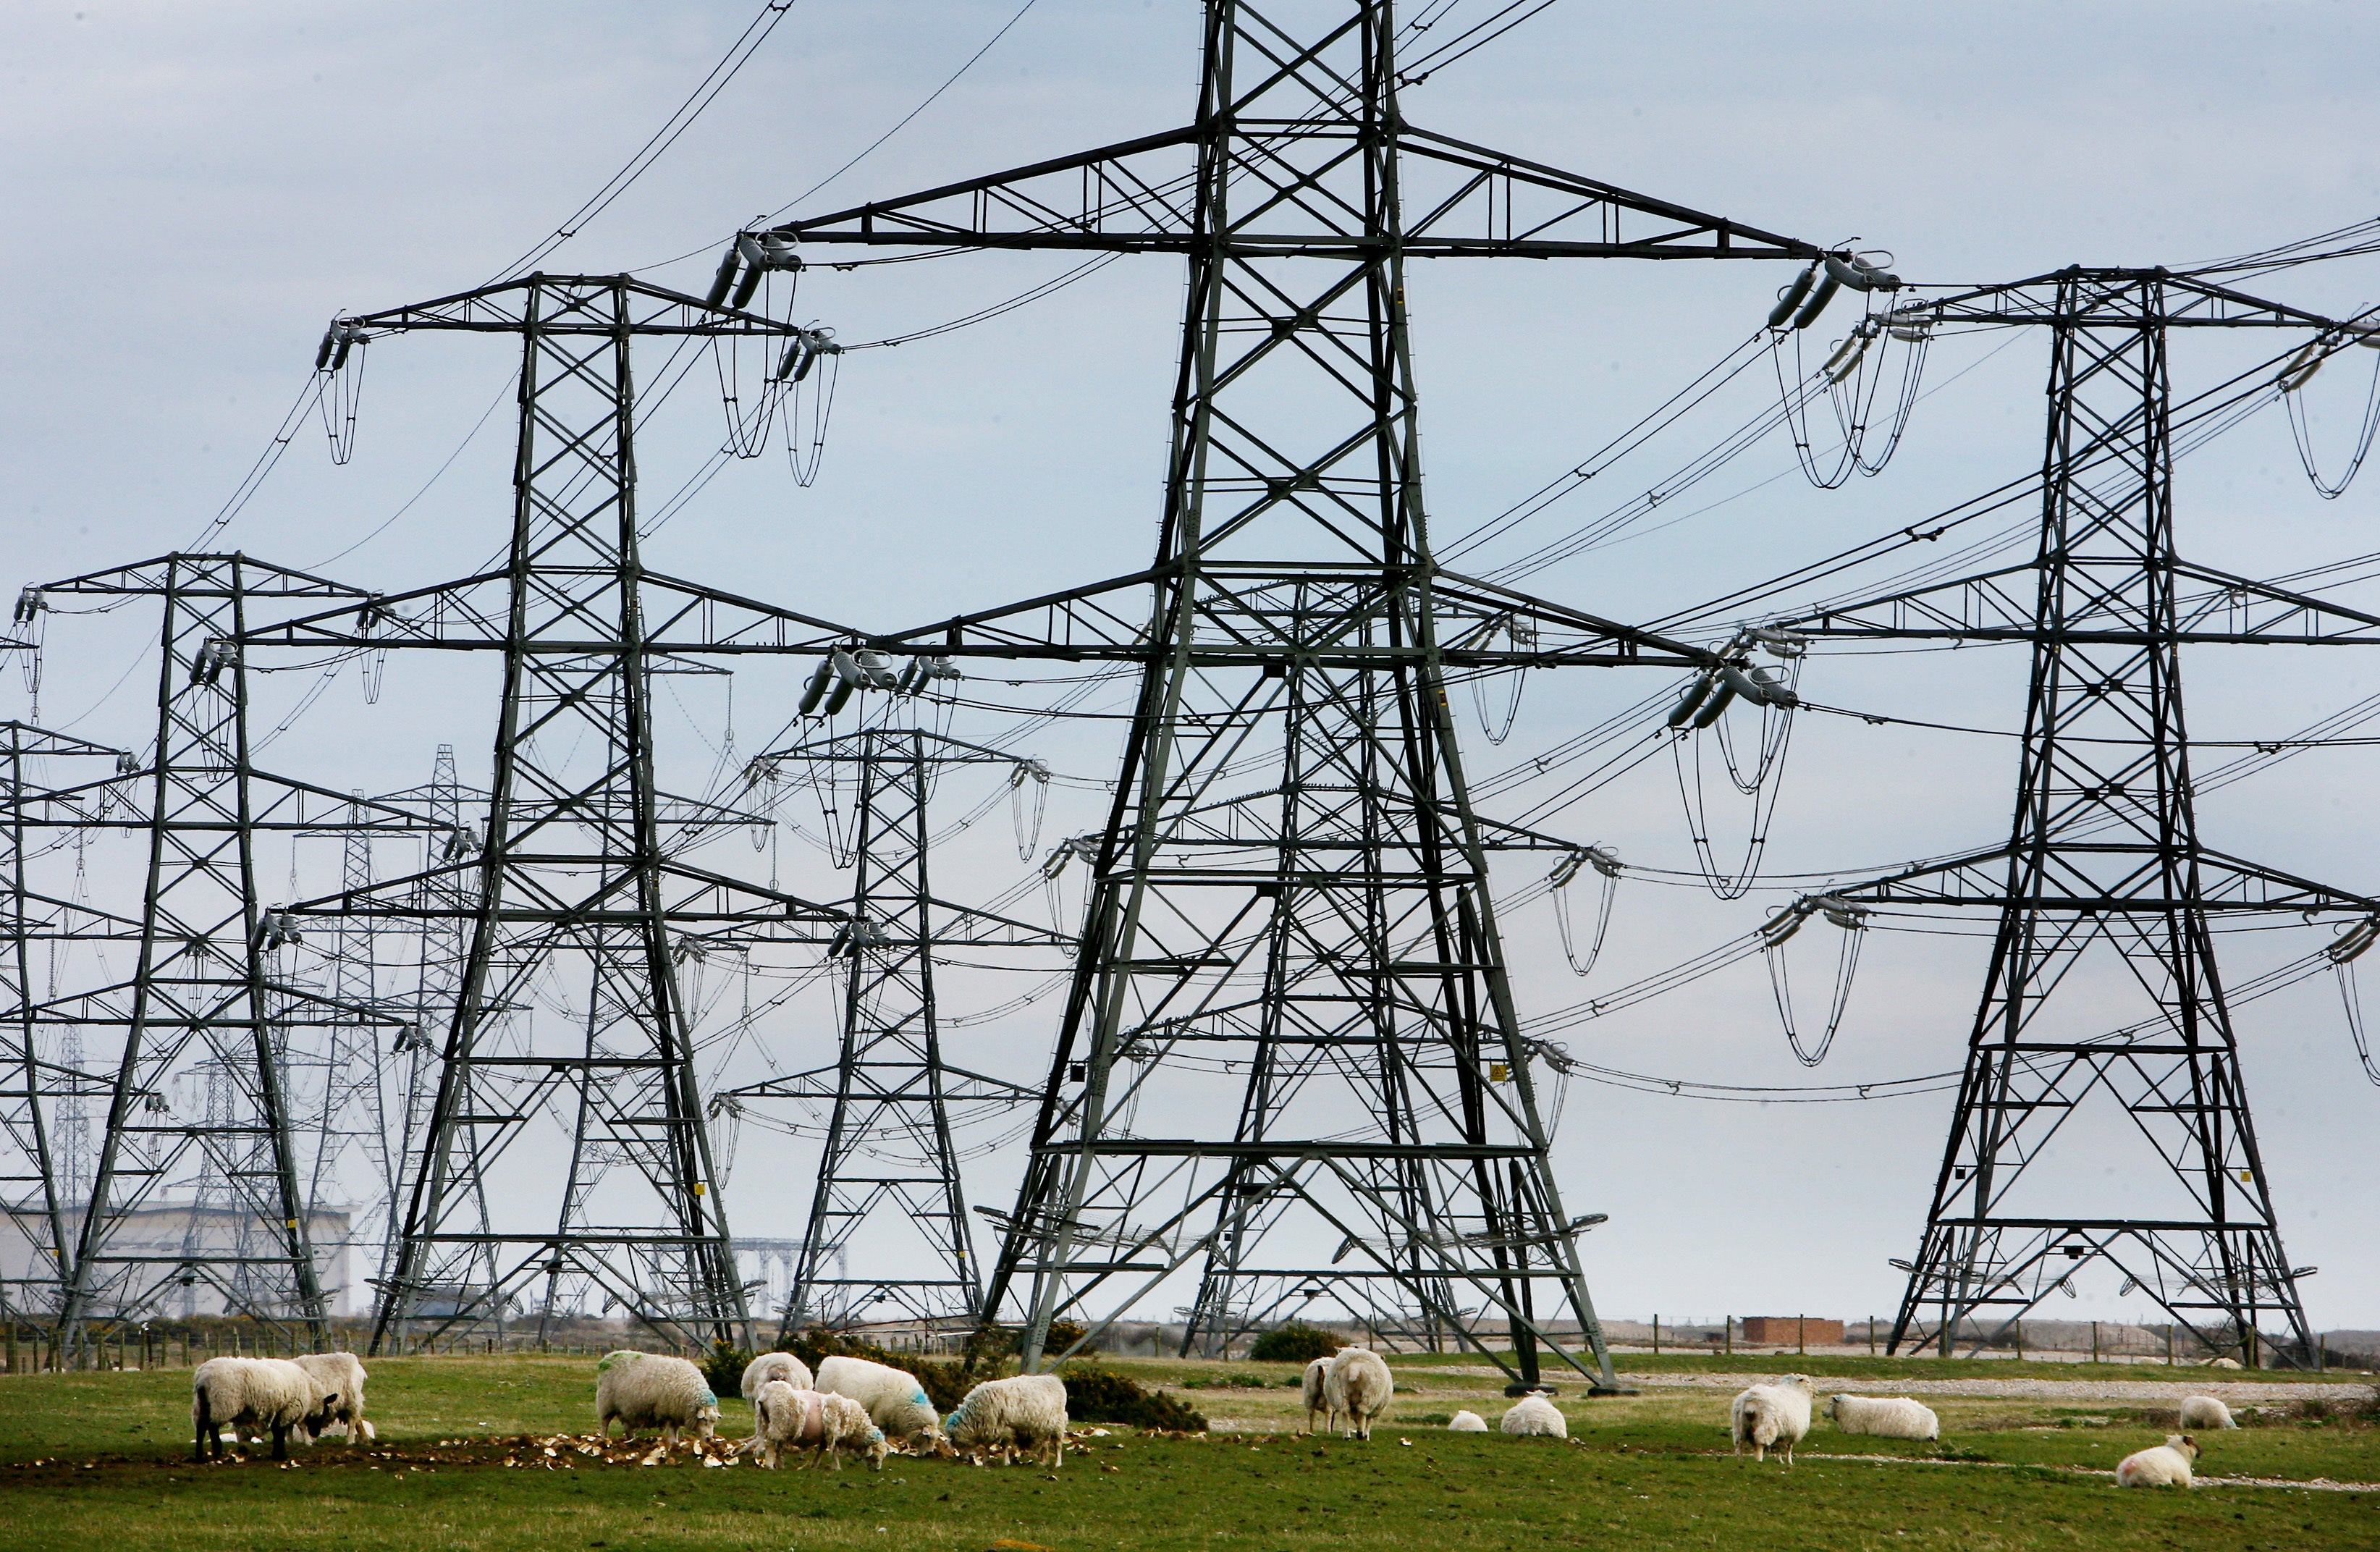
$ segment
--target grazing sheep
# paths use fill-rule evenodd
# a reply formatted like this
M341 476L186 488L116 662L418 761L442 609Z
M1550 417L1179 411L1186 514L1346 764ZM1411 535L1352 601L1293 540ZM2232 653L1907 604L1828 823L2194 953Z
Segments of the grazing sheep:
M233 1427L236 1440L244 1427L269 1427L273 1438L272 1459L288 1460L287 1439L294 1430L310 1440L328 1426L340 1396L310 1371L288 1360L218 1356L201 1364L192 1376L193 1461L223 1456L222 1427Z
M1013 1463L1020 1448L1030 1458L1037 1457L1043 1443L1050 1447L1052 1469L1062 1463L1068 1400L1062 1380L1055 1375L1031 1375L985 1381L972 1388L943 1425L951 1444L980 1464L982 1455L997 1449L1006 1463Z
M697 1438L714 1438L720 1414L716 1398L697 1365L682 1358L628 1351L614 1351L600 1360L597 1401L599 1431L608 1438L613 1419L620 1421L623 1439L632 1437L638 1426L661 1429L669 1444L675 1445L681 1428L690 1429Z
M1559 1409L1543 1395L1531 1394L1523 1397L1505 1413L1500 1425L1501 1432L1511 1436L1567 1437L1566 1420Z
M1327 1426L1334 1430L1337 1424L1337 1409L1329 1397L1326 1382L1332 1359L1329 1357L1318 1357L1305 1365L1302 1377L1304 1401L1306 1413L1308 1433L1315 1433L1316 1413L1325 1414Z
M1473 1432L1489 1432L1487 1422L1476 1413L1466 1410L1457 1412L1448 1423L1448 1431Z
M1785 1376L1773 1385L1755 1385L1739 1393L1731 1405L1731 1438L1736 1455L1746 1442L1755 1446L1757 1460L1764 1461L1769 1449L1780 1449L1789 1469L1792 1462L1792 1447L1805 1436L1810 1426L1814 1389L1806 1376Z
M1908 1398L1881 1399L1838 1393L1829 1398L1828 1413L1840 1431L1851 1434L1917 1440L1932 1440L1940 1438L1939 1419L1932 1410Z
M2227 1356L2218 1356L2208 1361L2208 1366L2222 1369L2240 1370L2242 1366L2240 1361Z
M2192 1396L2182 1400L2179 1411L2178 1425L2185 1430L2199 1428L2226 1429L2238 1427L2225 1402L2219 1399L2204 1396Z
M348 1446L376 1440L376 1429L364 1417L364 1383L368 1376L359 1359L350 1352L302 1355L293 1361L335 1392L335 1402L330 1413L330 1425L320 1432L336 1431L345 1437ZM305 1441L310 1445L315 1441L310 1437Z
M1350 1431L1356 1438L1369 1440L1373 1423L1387 1411L1393 1389L1393 1379L1384 1360L1366 1348L1342 1348L1331 1360L1325 1377L1325 1401L1333 1413L1345 1413Z
M2192 1485L2192 1461L2201 1451L2194 1439L2185 1435L2168 1436L2165 1444L2138 1451L2123 1459L2116 1472L2119 1486L2149 1486L2170 1485L2187 1488Z
M755 1398L756 1433L760 1465L775 1470L783 1449L806 1445L814 1447L813 1469L819 1460L832 1458L835 1471L841 1471L843 1450L868 1454L874 1469L880 1470L890 1447L883 1432L869 1421L859 1403L848 1398L799 1388L781 1379L765 1380Z
M811 1390L813 1377L810 1370L798 1357L789 1352L771 1352L759 1354L746 1368L741 1378L741 1394L747 1402L755 1402L760 1387L773 1380L784 1381L798 1390Z
M929 1440L939 1434L940 1419L918 1379L905 1371L856 1357L834 1355L823 1359L818 1369L813 1388L820 1391L842 1395L859 1402L874 1424L892 1438L914 1441Z

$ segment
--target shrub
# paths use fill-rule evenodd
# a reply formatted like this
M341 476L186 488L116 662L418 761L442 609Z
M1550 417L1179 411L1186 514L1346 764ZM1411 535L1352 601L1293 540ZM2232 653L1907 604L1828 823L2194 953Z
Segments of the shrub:
M1305 1364L1315 1359L1333 1356L1342 1344L1338 1338L1330 1333L1302 1323L1292 1323L1275 1328L1257 1337L1249 1350L1248 1358L1257 1362L1285 1362Z
M1187 1432L1207 1432L1208 1420L1186 1403L1161 1391L1150 1391L1124 1376L1095 1367L1068 1365L1060 1371L1067 1388L1069 1421L1075 1423L1115 1423L1140 1429Z
M713 1394L723 1398L740 1396L742 1374L756 1355L749 1350L732 1346L724 1340L715 1341L699 1366Z

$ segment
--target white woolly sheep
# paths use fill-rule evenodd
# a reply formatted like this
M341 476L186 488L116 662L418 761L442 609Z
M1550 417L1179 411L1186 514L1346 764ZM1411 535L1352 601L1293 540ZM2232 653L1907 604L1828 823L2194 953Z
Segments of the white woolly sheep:
M1780 1449L1789 1469L1792 1462L1792 1448L1805 1437L1810 1425L1814 1389L1806 1376L1785 1376L1773 1385L1755 1385L1739 1393L1731 1405L1731 1437L1734 1453L1739 1455L1745 1443L1755 1446L1756 1459L1764 1461L1768 1449Z
M2243 1366L2239 1360L2226 1356L2218 1356L2208 1361L2207 1366L2222 1369L2238 1370Z
M843 1451L868 1454L875 1470L880 1470L890 1446L883 1432L870 1422L857 1400L795 1387L785 1380L764 1381L754 1400L759 1464L774 1470L784 1449L804 1446L814 1447L813 1469L820 1459L832 1459L835 1470L841 1471Z
M1350 1432L1357 1438L1369 1440L1373 1423L1387 1411L1393 1390L1393 1379L1384 1359L1366 1348L1344 1347L1332 1358L1325 1378L1326 1403L1334 1413L1345 1413Z
M1302 1376L1303 1398L1306 1413L1308 1433L1316 1432L1315 1422L1318 1413L1324 1414L1327 1427L1336 1429L1337 1411L1329 1397L1326 1381L1332 1361L1331 1357L1318 1357L1305 1365Z
M784 1381L798 1390L813 1389L813 1375L802 1360L789 1352L771 1352L760 1353L744 1369L740 1384L742 1396L748 1402L754 1402L761 1386L771 1381Z
M1908 1398L1875 1398L1839 1393L1830 1397L1827 1412L1840 1431L1850 1434L1916 1440L1932 1440L1940 1438L1939 1418L1931 1409Z
M915 1376L896 1368L856 1357L834 1355L821 1360L813 1386L819 1391L842 1395L859 1402L873 1422L892 1438L914 1441L930 1439L938 1435L941 1422L930 1400Z
M1488 1425L1480 1415L1467 1410L1457 1411L1447 1425L1449 1431L1472 1432L1489 1432Z
M1053 1469L1062 1463L1068 1400L1062 1380L1055 1375L1029 1375L986 1381L976 1385L944 1423L944 1431L952 1446L981 1463L982 1455L997 1449L1010 1464L1020 1449L1033 1459L1047 1443Z
M679 1357L623 1350L608 1353L600 1361L597 1399L599 1432L608 1437L613 1419L620 1421L623 1439L632 1437L638 1427L661 1429L669 1444L677 1443L680 1428L690 1429L697 1438L714 1438L720 1414L717 1400L697 1365Z
M337 1432L344 1436L349 1447L376 1439L376 1429L364 1417L364 1384L368 1376L359 1359L350 1352L301 1355L293 1361L335 1392L335 1402L330 1413L330 1424L322 1433Z
M2178 1425L2185 1430L2199 1428L2226 1429L2238 1427L2225 1401L2216 1398L2204 1396L2192 1396L2183 1400L2179 1409Z
M1559 1409L1543 1395L1531 1394L1523 1397L1504 1414L1500 1425L1501 1432L1510 1436L1567 1437L1566 1420Z
M233 1427L236 1440L243 1428L268 1427L273 1438L272 1459L288 1460L287 1441L293 1430L310 1439L329 1425L331 1412L338 1400L338 1393L303 1367L288 1360L219 1356L201 1364L192 1376L193 1461L223 1456L222 1427Z
M2168 1436L2165 1444L2135 1452L2119 1462L2116 1474L2119 1486L2151 1486L2170 1485L2187 1488L2192 1485L2192 1461L2201 1451L2194 1439L2185 1435Z

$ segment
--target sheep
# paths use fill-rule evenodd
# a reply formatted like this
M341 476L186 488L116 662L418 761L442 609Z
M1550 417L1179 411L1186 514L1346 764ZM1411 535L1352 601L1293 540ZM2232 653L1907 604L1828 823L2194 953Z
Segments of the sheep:
M1447 1425L1449 1431L1470 1432L1489 1432L1487 1423L1480 1415L1467 1410L1457 1411Z
M608 1437L613 1420L620 1421L624 1439L633 1437L638 1426L660 1428L670 1445L677 1444L680 1428L688 1428L699 1439L714 1438L720 1413L716 1398L697 1365L683 1358L623 1350L608 1353L600 1361L597 1397L599 1432Z
M1327 1426L1335 1430L1337 1424L1337 1408L1329 1396L1326 1381L1332 1361L1331 1357L1318 1357L1305 1365L1302 1377L1303 1393L1309 1434L1315 1432L1315 1419L1318 1413L1325 1414Z
M1044 1442L1050 1447L1052 1469L1062 1464L1068 1400L1062 1380L1055 1375L1027 1375L987 1381L976 1385L944 1423L944 1433L953 1446L981 1463L981 1455L996 1449L1012 1464L1020 1447L1033 1459Z
M847 1449L868 1455L874 1469L880 1471L890 1447L883 1431L868 1421L864 1408L851 1399L796 1387L783 1379L764 1380L754 1400L759 1464L773 1470L778 1466L782 1450L790 1446L815 1445L814 1468L819 1459L832 1458L835 1471L842 1470L842 1451Z
M760 1353L747 1364L741 1377L741 1393L746 1402L755 1402L760 1387L772 1380L783 1380L799 1390L811 1390L814 1377L808 1366L795 1354L781 1352Z
M293 1430L310 1439L325 1429L341 1397L314 1374L288 1360L219 1356L201 1364L192 1376L193 1461L225 1454L220 1429L231 1425L237 1438L242 1427L268 1427L273 1438L272 1458L279 1461L289 1459L287 1442Z
M2192 1396L2183 1400L2179 1409L2178 1423L2185 1430L2196 1428L2230 1429L2238 1426L2225 1402L2217 1398L2204 1396Z
M1789 1469L1792 1462L1792 1447L1805 1436L1810 1426L1814 1388L1806 1376L1785 1376L1773 1385L1755 1385L1739 1393L1731 1405L1731 1437L1734 1453L1740 1455L1742 1445L1749 1442L1755 1447L1756 1460L1765 1461L1767 1449L1780 1447Z
M1355 1437L1368 1441L1374 1421L1387 1411L1393 1389L1393 1379L1384 1360L1366 1348L1346 1347L1334 1355L1325 1376L1325 1401L1334 1414L1343 1413L1347 1415L1349 1429Z
M2239 1360L2227 1356L2219 1356L2209 1360L2207 1366L2222 1369L2238 1370L2243 1367Z
M364 1383L368 1376L359 1359L350 1352L301 1355L293 1361L337 1393L329 1426L321 1432L335 1430L344 1436L350 1449L359 1441L368 1443L376 1439L376 1428L364 1418Z
M2189 1488L2192 1483L2192 1461L2201 1452L2195 1439L2186 1435L2169 1435L2163 1445L2141 1450L2126 1457L2117 1467L2116 1476L2119 1486L2148 1486L2169 1485Z
M1932 1410L1908 1398L1881 1399L1838 1393L1830 1397L1827 1413L1843 1433L1917 1440L1933 1440L1940 1438L1939 1419Z
M1523 1397L1504 1414L1500 1425L1501 1432L1511 1436L1567 1437L1566 1420L1559 1409L1543 1395L1534 1393Z
M892 1438L914 1441L929 1440L940 1433L940 1421L933 1405L917 1377L904 1371L857 1357L836 1355L824 1358L817 1370L814 1388L820 1391L842 1395L859 1402L874 1424Z

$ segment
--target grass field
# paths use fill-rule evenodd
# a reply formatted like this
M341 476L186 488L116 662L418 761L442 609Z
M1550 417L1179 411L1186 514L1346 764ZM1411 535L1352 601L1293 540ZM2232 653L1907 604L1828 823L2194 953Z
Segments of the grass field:
M705 1469L681 1457L653 1469L528 1449L525 1467L505 1466L507 1442L591 1427L592 1364L580 1358L375 1360L369 1394L381 1441L370 1454L327 1440L285 1469L266 1461L192 1467L186 1371L0 1377L0 1546L197 1551L349 1545L402 1552L417 1548L987 1548L1002 1539L1054 1548L1531 1548L1603 1543L1630 1546L1938 1547L1989 1552L2038 1548L2380 1548L2380 1492L2204 1484L2189 1492L2119 1491L2100 1472L2167 1431L2146 1407L2087 1398L1926 1397L1944 1418L1945 1447L1846 1437L1820 1421L1791 1472L1728 1454L1725 1385L1589 1401L1564 1395L1571 1443L1446 1433L1439 1423L1459 1406L1495 1418L1504 1403L1493 1378L1400 1360L1395 1406L1370 1443L1299 1437L1303 1417L1292 1365L1125 1363L1115 1366L1192 1389L1219 1431L1202 1439L1111 1437L1089 1440L1057 1473L895 1457L882 1473ZM2205 1476L2380 1482L2380 1427L2352 1408L2372 1391L2340 1377L2339 1406L2273 1416L2206 1439ZM1953 1363L1959 1377L2003 1378L2019 1365ZM747 1432L748 1413L730 1398L724 1433ZM2070 1380L2079 1365L2042 1364L2046 1378ZM2111 1368L2113 1380L2165 1376ZM1724 1360L1680 1359L1706 1373Z

